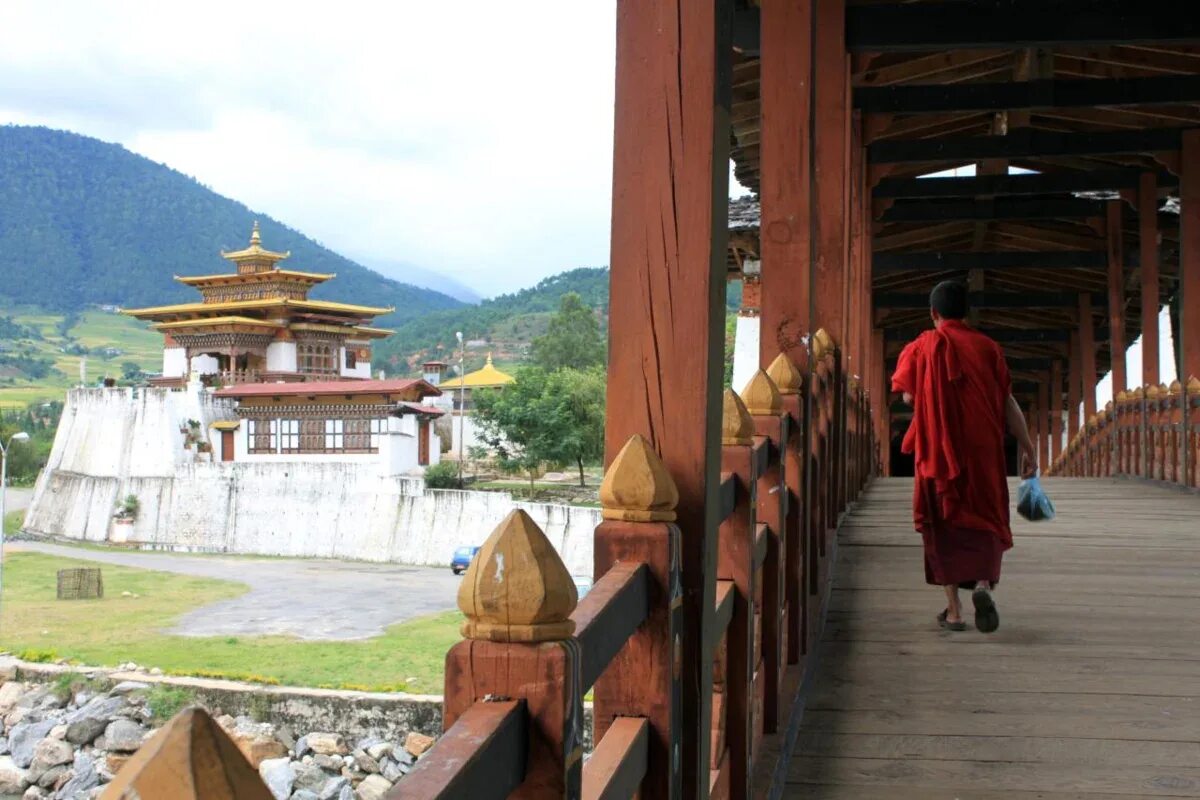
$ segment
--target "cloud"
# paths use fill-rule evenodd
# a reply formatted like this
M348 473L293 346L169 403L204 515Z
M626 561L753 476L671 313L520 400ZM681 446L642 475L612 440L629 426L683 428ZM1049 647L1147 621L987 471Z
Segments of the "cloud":
M0 122L49 124L110 140L197 178L215 190L282 219L335 249L371 258L409 261L446 273L487 295L516 288L567 268L607 263L610 198L615 7L612 0L538 0L517 5L474 1L450 3L238 3L221 0L197 6L166 3L8 0L0 33Z

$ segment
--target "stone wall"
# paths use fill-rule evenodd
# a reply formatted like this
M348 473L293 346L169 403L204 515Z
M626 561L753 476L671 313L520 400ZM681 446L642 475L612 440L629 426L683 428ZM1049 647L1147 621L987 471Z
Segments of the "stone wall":
M203 552L331 558L437 566L447 566L455 547L481 544L497 523L514 508L524 508L544 530L573 574L591 575L593 530L600 520L599 509L516 501L506 493L428 490L420 479L380 475L374 464L319 462L265 463L210 462L183 449L179 426L189 419L199 419L205 432L212 421L233 417L232 409L201 394L155 390L72 390L49 461L39 480L23 526L31 534L69 539L132 544L147 548ZM112 517L117 501L129 494L136 494L141 508L134 524L118 524Z

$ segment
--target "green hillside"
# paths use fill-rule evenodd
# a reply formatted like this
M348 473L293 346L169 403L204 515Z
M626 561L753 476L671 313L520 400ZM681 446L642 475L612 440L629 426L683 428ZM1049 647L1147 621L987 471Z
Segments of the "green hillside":
M337 279L314 289L314 298L396 307L396 313L380 319L380 325L396 325L430 311L458 307L461 303L446 295L388 279L329 250L278 221L213 192L183 174L111 144L80 135L38 127L0 126L0 300L3 307L34 306L59 312L78 311L95 305L148 306L195 299L196 292L172 280L174 275L196 275L230 270L217 251L244 248L254 219L260 222L265 247L292 251L286 266L309 271L337 273Z

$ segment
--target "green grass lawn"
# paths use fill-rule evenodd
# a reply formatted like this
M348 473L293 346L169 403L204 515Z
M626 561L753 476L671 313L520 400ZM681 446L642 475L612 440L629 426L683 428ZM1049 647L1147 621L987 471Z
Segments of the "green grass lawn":
M460 613L447 612L393 625L381 637L353 642L311 642L283 636L239 637L187 637L165 634L182 614L204 605L245 593L244 584L23 552L5 554L0 622L0 648L28 656L65 659L87 665L111 666L128 661L170 673L251 680L289 685L441 694L444 657L448 648L459 640ZM56 570L76 566L103 566L104 599L62 602L56 599Z

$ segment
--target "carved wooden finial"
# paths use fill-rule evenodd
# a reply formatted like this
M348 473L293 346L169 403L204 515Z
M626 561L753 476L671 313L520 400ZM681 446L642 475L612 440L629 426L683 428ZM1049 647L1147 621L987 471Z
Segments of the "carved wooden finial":
M1088 427L1096 427L1098 420L1097 415L1093 414L1088 419Z
M1173 396L1179 396L1182 392L1182 385L1180 381L1176 378L1170 385L1168 389L1168 393Z
M803 385L803 376L797 367L785 353L780 353L772 362L766 370L767 374L774 382L782 395L793 395L799 393Z
M1158 400L1160 395L1160 390L1158 386L1150 385L1145 391L1145 397L1150 400Z
M1137 387L1132 391L1131 397L1135 400L1139 400L1144 399L1145 393L1142 387Z
M1188 381L1187 386L1187 391L1189 395L1195 395L1200 394L1200 379L1195 376L1191 376Z
M188 708L178 713L129 759L101 794L102 800L129 800L133 798L178 798L182 800L272 800L272 795L230 736L201 708Z
M457 603L466 617L460 632L465 638L503 642L541 642L567 639L574 633L575 622L569 618L578 601L574 582L554 547L527 513L519 509L510 513L489 536L472 562L459 588Z
M726 389L723 398L722 433L722 445L749 445L753 443L754 424L752 417L738 394L731 389Z
M824 328L820 328L814 335L813 339L814 343L814 357L818 360L823 359L824 357L833 355L836 346L834 341L829 333Z
M1124 402L1128 400L1130 396L1128 390L1122 390L1117 394L1116 398L1119 403Z
M604 519L643 522L659 521L667 522L676 520L675 509L680 498L674 481L659 457L648 441L639 435L633 435L610 465L602 482L599 495Z
M764 415L779 414L782 409L782 397L778 388L775 383L765 371L759 369L752 377L741 392L741 396L750 414L755 415Z

